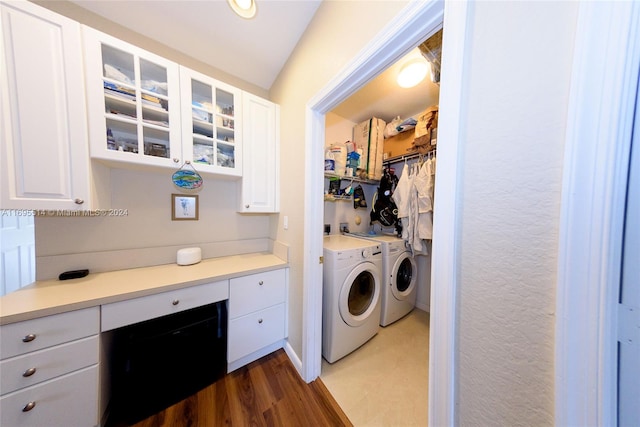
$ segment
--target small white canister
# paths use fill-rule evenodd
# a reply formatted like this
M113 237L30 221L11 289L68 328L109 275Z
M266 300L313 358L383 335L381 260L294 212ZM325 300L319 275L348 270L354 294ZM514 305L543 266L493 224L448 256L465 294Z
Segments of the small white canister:
M177 251L177 265L190 265L198 263L201 261L201 248L197 247L190 248L184 248Z

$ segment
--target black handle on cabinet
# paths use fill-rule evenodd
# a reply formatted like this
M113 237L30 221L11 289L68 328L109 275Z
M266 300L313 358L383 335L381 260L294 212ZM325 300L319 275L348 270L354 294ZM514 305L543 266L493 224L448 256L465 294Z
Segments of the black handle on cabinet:
M32 367L28 369L24 371L25 372L21 375L24 377L29 377L35 374L37 369L34 367Z
M177 299L176 299L172 301L172 305L174 305L174 306L178 305L180 301Z
M25 336L24 336L22 340L23 342L27 343L32 341L36 339L36 334L29 334Z
M28 403L23 407L22 412L28 412L32 410L36 405L36 402L34 401L32 401Z

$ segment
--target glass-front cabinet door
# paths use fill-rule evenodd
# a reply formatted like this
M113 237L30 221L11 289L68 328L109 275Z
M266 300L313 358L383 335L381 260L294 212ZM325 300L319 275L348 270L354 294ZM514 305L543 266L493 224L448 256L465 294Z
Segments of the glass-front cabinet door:
M242 172L242 141L240 121L241 107L241 91L186 67L180 67L182 102L182 140L184 157L185 161L190 161L198 172L241 177Z
M180 140L180 101L179 66L175 63L85 26L84 31L86 47L86 72L91 144L91 157L110 161L159 166L179 167L183 161Z

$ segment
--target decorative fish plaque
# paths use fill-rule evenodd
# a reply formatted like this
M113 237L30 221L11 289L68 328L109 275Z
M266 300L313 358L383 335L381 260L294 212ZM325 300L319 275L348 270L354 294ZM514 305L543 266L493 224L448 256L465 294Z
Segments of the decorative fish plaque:
M184 165L177 171L172 175L172 181L178 188L186 190L195 190L200 188L203 184L203 178L197 172L189 163L185 163L191 167L191 170L183 168L186 166Z

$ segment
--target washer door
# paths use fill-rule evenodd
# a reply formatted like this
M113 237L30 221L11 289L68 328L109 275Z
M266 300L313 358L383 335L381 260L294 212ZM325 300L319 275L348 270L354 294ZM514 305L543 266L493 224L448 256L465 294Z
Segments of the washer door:
M395 262L391 271L391 287L392 293L397 300L406 300L415 288L417 280L417 265L410 252L406 251L400 254Z
M339 303L339 309L341 317L348 325L357 327L366 322L375 309L380 297L380 275L379 270L373 263L365 262L358 265L351 271L342 285L340 290Z

